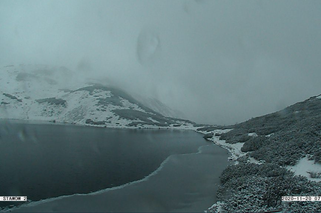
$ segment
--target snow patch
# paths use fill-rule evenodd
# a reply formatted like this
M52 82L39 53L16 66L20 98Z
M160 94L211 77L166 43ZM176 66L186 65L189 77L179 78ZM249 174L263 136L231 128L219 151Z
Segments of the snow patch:
M213 133L213 137L208 139L213 141L215 144L221 146L221 147L226 149L230 152L231 156L227 159L235 161L235 165L236 164L240 163L236 160L240 157L246 156L247 152L242 152L241 149L243 147L244 143L240 143L230 144L225 142L227 141L223 140L220 140L220 135L224 133L226 133L232 130L233 129L228 129L222 130L216 129L218 130L210 131L196 131L205 135L206 134ZM252 157L248 157L247 163L252 163L260 165L266 163L263 161L259 161ZM248 135L253 137L257 137L258 135L255 133L249 133Z
M225 202L221 202L219 201L217 202L210 207L204 212L207 213L207 212L211 213L214 212L212 213L217 213L224 212L223 208L222 207L224 203Z
M248 136L255 137L259 136L255 133L248 133Z
M226 143L226 141L224 140L220 140L220 136L216 136L216 135L220 135L223 133L225 133L230 131L233 129L227 129L223 130L216 130L212 131L213 133L213 137L208 139L211 140L216 144L226 149L230 152L231 156L230 155L229 160L231 160L236 161L238 158L243 156L247 154L246 153L241 151L241 147L242 148L244 143L238 143L232 144ZM236 163L238 163L237 161Z
M289 170L294 172L296 176L297 175L300 175L308 178L309 180L319 182L321 181L321 177L319 178L311 178L310 172L311 173L317 173L321 174L321 164L314 163L314 161L313 160L309 160L307 159L309 158L305 157L301 159L300 159L298 163L294 166L291 166L285 167Z
M250 163L256 164L260 165L265 163L266 162L261 160L259 161L252 157L249 157L247 162Z
M155 123L160 123L158 121L153 119L154 118L148 117L149 120Z
M272 133L265 136L266 137L270 137L274 135L274 133Z
M124 109L130 109L142 112L145 112L145 110L144 110L140 107L137 105L132 103L127 100L120 97L121 102L124 107Z

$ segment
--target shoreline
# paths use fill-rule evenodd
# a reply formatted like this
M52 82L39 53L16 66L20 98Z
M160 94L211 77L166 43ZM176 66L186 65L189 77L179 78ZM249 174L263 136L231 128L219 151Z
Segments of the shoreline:
M124 125L114 126L109 126L103 125L105 126L99 125L93 125L89 124L73 123L63 122L48 120L27 120L23 119L5 118L0 118L0 122L4 122L8 121L9 123L12 122L21 124L25 123L32 124L39 124L58 125L78 126L85 127L108 128L109 129L128 129L141 130L145 129L158 130L190 130L199 132L195 130L200 127L182 126L178 127L170 126L162 127L164 126L149 125L136 127L132 127Z

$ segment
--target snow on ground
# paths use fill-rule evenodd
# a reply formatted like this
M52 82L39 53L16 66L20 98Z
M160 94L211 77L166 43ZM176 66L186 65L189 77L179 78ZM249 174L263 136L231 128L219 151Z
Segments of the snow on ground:
M120 99L124 107L128 109L131 109L142 112L145 112L143 109L135 104L132 103L127 100L120 97Z
M225 142L227 141L223 140L220 140L220 136L216 136L224 133L225 133L232 130L233 129L228 129L224 130L214 130L213 133L213 137L209 139L211 140L216 144L228 150L231 154L231 155L229 158L229 160L231 160L235 161L240 157L244 156L247 153L242 152L241 149L244 143L240 143L230 144Z
M270 137L274 135L274 133L272 133L265 136L266 137Z
M294 175L300 175L308 178L309 180L314 181L320 182L321 180L321 164L314 163L314 161L312 160L308 160L308 158L307 157L303 157L295 166L291 166L285 167L296 174ZM319 178L311 178L310 173L319 173Z
M213 133L213 137L208 139L212 141L217 145L221 146L221 147L226 149L230 152L231 156L230 155L229 160L231 160L235 161L235 165L236 164L240 163L237 160L238 158L246 155L248 153L246 152L242 152L241 149L243 147L244 143L240 143L230 144L225 142L227 141L223 140L220 140L220 136L223 132L224 133L231 131L233 129L228 129L222 130L218 129L210 132L204 131L196 131L203 134L206 134ZM263 161L259 161L253 158L254 157L249 157L248 159L248 163L262 164L264 163ZM257 137L257 134L255 133L249 133L248 135L253 137Z
M255 133L248 133L248 136L255 137L259 136Z
M224 130L218 129L215 130L210 132L204 131L197 131L200 133L204 134L213 133L213 137L207 139L213 141L215 144L221 146L221 147L226 149L230 152L231 156L230 155L229 160L231 160L236 161L236 165L238 163L237 160L238 158L243 156L247 154L246 153L241 151L241 147L242 148L244 143L240 143L230 144L225 142L227 141L223 140L220 140L220 136L222 133L226 133L232 130L233 129L226 129Z
M216 213L223 212L222 205L223 207L224 202L221 202L219 201L217 202L210 207L209 206L208 210L204 211L205 213L210 212L214 212Z
M248 157L248 161L246 162L260 165L264 163L266 162L261 160L259 161L252 157Z

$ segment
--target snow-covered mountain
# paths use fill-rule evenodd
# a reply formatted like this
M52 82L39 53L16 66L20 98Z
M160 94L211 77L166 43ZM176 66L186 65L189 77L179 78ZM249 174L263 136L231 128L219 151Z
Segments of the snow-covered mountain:
M144 105L125 92L118 88L100 84L84 82L81 78L65 67L52 67L44 65L19 65L11 65L0 68L0 118L40 121L47 121L85 125L90 125L112 127L179 127L191 127L193 123L186 120L166 117L159 113L160 109L154 110ZM154 106L159 106L158 101ZM153 106L153 104L148 105Z

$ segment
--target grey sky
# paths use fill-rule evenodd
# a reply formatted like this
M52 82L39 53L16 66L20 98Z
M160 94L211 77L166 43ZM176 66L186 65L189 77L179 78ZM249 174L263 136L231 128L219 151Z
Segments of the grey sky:
M321 93L321 1L317 0L242 1L180 0L158 0L72 1L59 0L45 1L2 1L0 3L0 65L15 63L32 63L65 66L76 71L83 77L96 77L109 79L127 90L147 96L157 98L172 108L180 110L191 120L204 123L229 124L242 121L281 109L286 106Z

